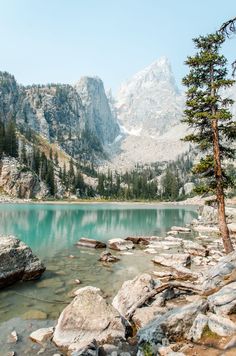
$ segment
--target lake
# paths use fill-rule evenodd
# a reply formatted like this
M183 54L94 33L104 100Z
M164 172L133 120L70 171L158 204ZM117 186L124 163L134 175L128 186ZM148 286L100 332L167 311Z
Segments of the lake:
M26 319L38 314L43 318L49 318L55 320L65 305L60 302L69 303L72 297L71 291L81 286L92 285L101 288L106 294L108 298L112 298L124 280L135 277L139 272L158 270L151 261L151 256L139 249L132 255L122 255L118 252L113 252L122 259L117 263L110 265L105 265L98 260L101 251L83 248L78 248L74 245L82 236L105 241L111 238L124 237L131 235L156 235L163 236L174 225L184 226L197 216L196 207L186 207L155 204L102 203L93 203L89 204L0 204L0 234L12 234L21 239L31 247L34 253L38 255L46 265L47 269L42 278L37 281L17 283L0 291L0 322L5 321L17 316ZM83 282L80 286L76 285L75 279L79 279Z

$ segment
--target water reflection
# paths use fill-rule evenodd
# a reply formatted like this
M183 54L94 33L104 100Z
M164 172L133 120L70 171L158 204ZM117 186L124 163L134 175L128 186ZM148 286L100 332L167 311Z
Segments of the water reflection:
M149 235L151 234L162 235L173 225L183 225L190 222L196 215L195 209L190 207L177 207L133 205L124 204L116 205L106 204L62 205L19 205L7 204L0 206L0 234L14 234L31 246L33 250L43 256L53 256L55 252L72 246L80 237L84 236L105 241L114 237L124 237L130 235Z

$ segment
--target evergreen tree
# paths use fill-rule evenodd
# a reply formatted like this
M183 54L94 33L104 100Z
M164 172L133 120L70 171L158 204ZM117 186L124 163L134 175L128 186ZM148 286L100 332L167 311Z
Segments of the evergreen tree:
M23 164L27 165L28 163L27 156L26 147L24 142L22 142L21 150L20 155L20 159Z
M0 122L0 158L1 158L4 151L5 145L5 129L4 124L1 120Z
M230 159L234 158L234 151L231 144L236 137L236 124L232 120L232 116L228 108L233 101L222 97L222 89L229 87L235 82L227 78L226 58L219 53L221 47L225 39L223 35L217 33L205 36L201 36L193 40L198 51L196 55L192 57L188 57L186 63L190 68L189 74L183 79L183 83L187 88L187 96L184 122L193 129L192 133L186 136L185 140L196 144L203 155L199 163L195 166L193 170L195 174L199 174L206 180L206 184L201 185L199 192L215 192L217 201L219 228L226 253L232 252L233 248L230 238L225 215L224 189L228 186L229 181L222 167L222 160L225 158Z
M56 192L55 180L54 171L53 163L50 160L48 163L48 167L46 175L46 182L48 186L49 190L51 196L54 196Z
M14 120L11 119L7 124L6 126L5 133L5 152L11 156L13 157L17 157L18 155L18 145L16 133L16 128Z

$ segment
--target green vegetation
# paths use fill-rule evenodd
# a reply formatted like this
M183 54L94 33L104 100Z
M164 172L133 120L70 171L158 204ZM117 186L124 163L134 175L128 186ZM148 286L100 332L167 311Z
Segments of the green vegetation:
M185 137L185 141L194 143L203 156L193 169L193 173L203 180L197 189L197 193L201 194L210 192L216 194L216 198L218 207L219 227L226 253L232 252L233 248L229 235L225 214L225 203L224 201L225 189L231 185L232 181L225 170L224 163L225 160L231 160L235 158L235 151L232 144L236 137L236 124L232 119L232 115L229 108L233 101L223 96L222 90L233 85L234 81L227 78L226 58L220 52L221 47L225 40L224 36L218 33L202 36L193 40L197 51L196 55L192 57L188 57L186 63L190 69L189 74L183 79L183 83L187 88L187 96L184 122L192 129L191 133Z

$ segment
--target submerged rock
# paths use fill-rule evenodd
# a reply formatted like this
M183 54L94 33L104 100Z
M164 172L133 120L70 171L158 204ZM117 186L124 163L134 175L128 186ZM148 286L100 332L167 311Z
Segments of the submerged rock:
M35 331L30 334L30 339L35 342L41 344L43 344L52 337L54 328L53 327L49 327L47 328L42 328Z
M113 255L108 251L104 251L100 256L99 261L106 262L116 262L120 260L121 259Z
M111 342L116 339L125 339L125 328L122 324L119 314L111 305L109 305L101 295L101 291L99 289L91 287L86 287L79 290L76 297L73 300L62 312L58 320L55 330L53 338L54 343L59 347L69 350L71 352L75 351L79 352L88 347L88 345L92 343L94 339L99 343L104 343Z
M0 288L7 286L17 281L22 280L33 280L39 278L44 271L45 271L45 267L41 261L35 256L30 248L23 242L13 236L0 236Z

